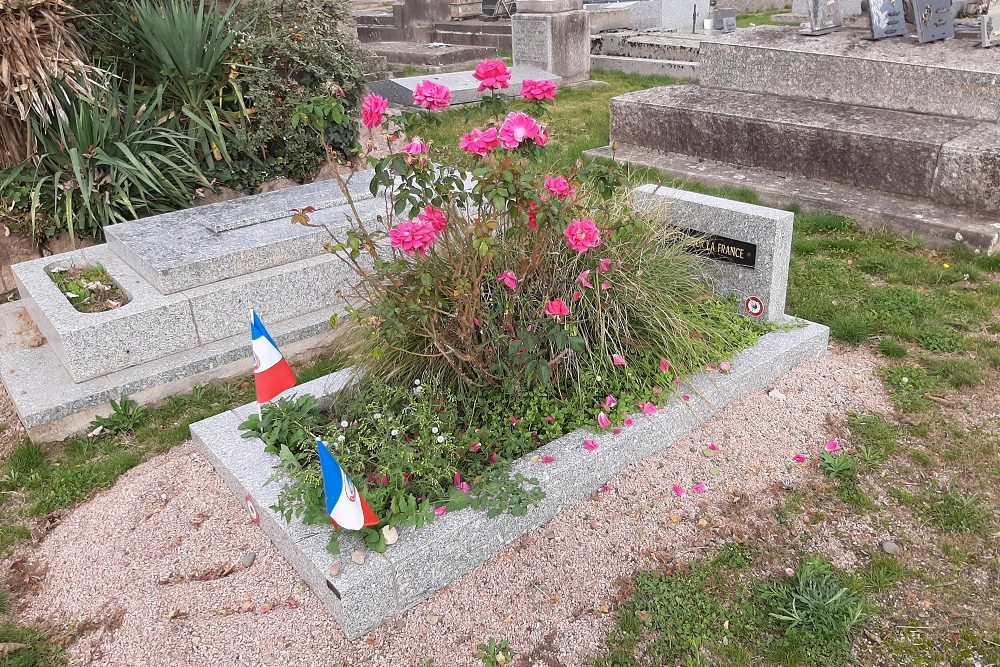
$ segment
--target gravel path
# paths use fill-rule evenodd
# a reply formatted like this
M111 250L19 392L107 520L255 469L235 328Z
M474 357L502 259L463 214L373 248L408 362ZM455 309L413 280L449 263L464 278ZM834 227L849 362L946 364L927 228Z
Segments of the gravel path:
M817 453L850 411L889 411L885 393L872 372L877 361L865 351L837 351L801 366L767 391L758 392L736 403L674 447L610 480L610 489L574 506L392 623L359 640L348 642L314 597L258 529L249 524L245 511L191 445L184 445L131 471L113 488L73 512L42 544L35 555L50 564L47 577L25 610L25 619L80 625L87 629L69 651L74 664L210 666L219 665L412 665L427 657L439 667L479 664L472 658L476 644L490 636L505 637L530 665L587 665L600 650L615 618L614 606L626 577L670 559L689 560L711 552L718 545L757 529L751 507L760 503L775 505L774 486L798 484L806 471L790 462L797 451ZM255 565L221 578L201 580L203 574L238 561L247 552L257 553ZM708 493L677 500L670 488L702 481L709 485ZM701 453L710 440L720 444L721 454L710 460Z

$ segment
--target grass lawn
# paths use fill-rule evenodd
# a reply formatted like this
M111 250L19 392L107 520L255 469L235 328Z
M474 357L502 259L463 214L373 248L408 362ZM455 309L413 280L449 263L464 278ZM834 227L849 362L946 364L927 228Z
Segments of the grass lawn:
M861 664L967 665L1000 663L1000 569L996 480L1000 477L1000 441L994 420L1000 411L1000 258L974 254L960 246L942 253L924 250L918 240L860 229L839 215L796 214L787 311L830 326L835 339L846 345L869 347L881 359L876 371L885 381L898 412L889 419L876 415L853 415L845 422L852 446L843 463L823 463L795 490L783 492L775 514L782 523L809 517L806 533L853 517L873 522L907 545L902 555L882 553L876 543L856 554L860 566L847 573L835 570L805 536L796 544L775 544L762 537L744 544L731 544L682 569L642 573L615 610L618 620L597 665L681 664L686 665L842 665L852 656ZM195 390L149 411L123 409L102 438L75 438L55 446L20 445L0 467L0 555L43 531L47 517L70 508L108 486L129 468L188 439L188 424L252 399L252 384L246 379ZM605 87L562 91L547 121L555 132L545 165L554 172L579 160L583 150L607 144L609 98L625 92L674 82L668 79L595 72ZM7 595L0 585L0 642L24 643L30 648L0 659L1 666L58 665L62 655L41 632L18 626L7 610ZM455 109L417 131L457 162L468 158L458 150L456 137L487 119L478 109ZM778 580L761 573L772 556L790 548L800 557L793 577ZM690 183L674 185L755 203L758 197L749 190L714 190ZM301 374L304 381L335 368L336 360L328 360ZM649 170L632 170L632 182L664 180Z
M791 6L754 13L743 14L737 15L737 28L746 28L752 25L775 25L798 26L797 22L778 21L773 18L777 15L789 13L792 11Z

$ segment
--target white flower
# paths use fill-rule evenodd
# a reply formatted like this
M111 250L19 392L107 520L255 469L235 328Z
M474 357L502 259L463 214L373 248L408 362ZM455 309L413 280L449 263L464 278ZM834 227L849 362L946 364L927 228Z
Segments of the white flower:
M440 436L438 436L436 440L437 440L438 443L442 443L445 441L445 437L442 435Z
M421 394L422 392L422 387L417 386L413 390L415 394Z
M416 386L420 386L421 385L421 381L419 379L415 379L414 381L414 385Z
M438 427L432 427L431 431L433 434L437 434L439 431Z
M376 420L380 420L382 416L381 413L375 413L371 416Z
M337 439L338 442L344 442L345 440L345 436L343 435L339 435Z
M391 431L391 435L394 436L398 436L399 434L399 430L397 429L392 429Z
M602 377L599 375L597 375L595 379L596 379L597 382L601 382L602 381Z
M341 429L342 428L347 428L349 424L348 423L346 420L344 420L340 422Z

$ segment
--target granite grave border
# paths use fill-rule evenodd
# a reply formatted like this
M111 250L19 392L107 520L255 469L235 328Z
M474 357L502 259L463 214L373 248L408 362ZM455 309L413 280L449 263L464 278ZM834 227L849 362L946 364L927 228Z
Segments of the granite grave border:
M829 338L828 327L788 317L785 329L766 334L753 346L734 356L729 374L702 372L688 379L655 416L636 415L635 425L620 435L598 434L599 449L591 453L580 446L589 431L580 429L541 447L533 455L553 455L553 463L536 463L528 455L515 462L512 472L538 479L546 495L542 502L522 517L506 515L490 519L485 511L469 509L446 514L421 530L401 529L398 542L381 555L370 551L362 564L354 563L350 554L362 544L354 534L341 536L341 555L326 552L330 527L288 523L271 508L278 498L280 483L268 483L278 458L265 452L262 440L242 437L239 426L256 407L255 402L191 425L193 441L241 502L246 503L262 529L326 607L348 637L354 639L419 603L453 580L477 567L512 541L547 522L561 510L582 500L626 467L666 449L738 398L767 386L800 363L825 354ZM349 368L291 389L289 395L311 394L326 403L353 378Z

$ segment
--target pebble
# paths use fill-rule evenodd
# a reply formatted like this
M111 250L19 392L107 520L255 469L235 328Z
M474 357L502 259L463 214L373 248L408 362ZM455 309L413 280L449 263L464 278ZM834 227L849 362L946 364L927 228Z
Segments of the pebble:
M342 567L340 562L334 562L329 568L330 574L335 577L339 575L341 571Z
M901 549L899 545L894 542L890 540L886 540L881 543L881 547L884 552L891 555L896 555L900 553Z
M256 552L248 552L241 557L241 563L244 569L248 569L254 565L257 556Z
M782 392L776 389L773 389L768 392L768 396L776 400L780 401L784 401L786 397Z
M398 532L396 528L391 526L384 526L382 531L385 541L387 545L391 545L395 544L398 540Z
M360 565L364 564L366 558L365 553L363 550L358 549L353 551L352 556L352 561L357 564Z

